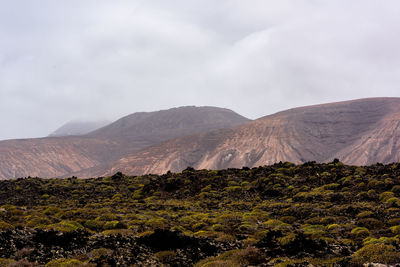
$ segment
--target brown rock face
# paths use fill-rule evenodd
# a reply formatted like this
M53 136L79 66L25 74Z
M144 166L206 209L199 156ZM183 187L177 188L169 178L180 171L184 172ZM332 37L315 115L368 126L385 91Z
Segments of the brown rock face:
M105 127L83 136L57 137L17 140L0 141L0 179L31 176L48 177L60 177L69 176L73 173L99 166L107 166L106 164L127 156L140 150L166 140L190 134L200 133L221 128L230 127L250 121L228 109L209 107L182 107L162 111L143 113L136 113L125 117Z
M52 138L48 138L15 140L0 141L0 178L6 179L11 178L31 176L46 177L56 177L61 176L67 173L74 172L95 166L104 161L105 155L103 153L109 149L113 149L116 145L109 141L105 140L92 139L81 137L66 137Z
M297 108L281 112L232 128L183 137L165 142L145 149L122 158L106 166L100 166L78 173L82 176L105 175L119 171L130 174L157 173L164 173L169 170L174 171L179 171L189 166L199 169L216 169L246 166L250 167L275 163L281 161L287 161L298 163L309 161L325 162L337 158L347 164L363 165L379 162L386 163L399 161L400 157L400 126L400 98L373 98Z

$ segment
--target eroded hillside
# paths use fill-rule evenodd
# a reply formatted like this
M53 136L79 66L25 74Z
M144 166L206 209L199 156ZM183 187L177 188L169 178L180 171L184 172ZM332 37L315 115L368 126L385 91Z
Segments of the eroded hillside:
M242 168L242 166L255 167L282 161L288 161L298 163L309 161L326 162L338 157L347 164L363 165L372 164L377 162L390 163L400 160L400 149L398 140L400 136L400 98L372 98L297 108L281 112L232 128L179 138L156 145L120 159L112 164L100 166L76 174L85 177L92 175L100 176L119 171L131 174L156 173L161 174L169 171L180 171L189 166L201 169Z

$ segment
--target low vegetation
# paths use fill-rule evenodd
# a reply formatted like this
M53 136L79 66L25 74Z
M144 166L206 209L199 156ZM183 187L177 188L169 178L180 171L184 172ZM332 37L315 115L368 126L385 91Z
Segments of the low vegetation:
M15 180L0 181L0 266L117 266L221 266L324 266L361 266L366 263L394 264L400 262L400 164L378 164L365 167L347 166L336 160L330 163L322 164L311 162L300 165L283 163L251 169L247 168L210 171L188 168L180 173L169 173L162 175L127 176L119 172L112 176L86 180L74 178L59 179L22 178Z

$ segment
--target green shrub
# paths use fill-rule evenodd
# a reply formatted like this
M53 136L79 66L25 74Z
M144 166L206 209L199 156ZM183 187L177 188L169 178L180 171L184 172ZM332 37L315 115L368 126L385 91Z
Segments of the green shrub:
M14 227L14 226L2 220L0 220L0 231L11 229L15 228Z
M75 231L79 229L83 229L83 226L79 223L75 221L61 221L61 222L54 224L53 224L46 226L46 228L51 229L52 229L63 232L68 232Z
M116 229L120 227L121 226L120 222L115 220L116 221L109 221L105 222L104 227L103 225L103 229L108 230L112 229Z
M287 224L279 220L273 219L271 219L269 220L265 222L264 221L264 225L270 228L279 228L283 226L283 227L288 226L290 225L288 224Z
M246 224L248 223L244 224L241 224L238 228L239 231L243 233L250 233L253 229L257 228L256 227L250 224Z
M87 220L84 224L85 227L91 230L97 231L102 230L105 223L105 222L97 220Z
M351 234L357 237L366 237L370 235L370 233L368 229L364 227L357 227L351 230Z
M0 267L5 267L9 266L13 264L15 264L15 260L11 259L0 258Z
M331 224L327 226L327 229L330 230L337 230L341 228L342 227L338 224Z
M384 192L379 195L379 199L384 202L386 202L386 200L387 200L394 197L394 193L389 191L388 192Z
M168 228L168 220L163 218L156 218L148 220L145 223L146 226L155 229L157 228L162 229ZM195 225L194 223L193 225Z
M242 191L242 187L240 186L228 186L230 187L226 187L225 190L226 191L230 193L238 192Z
M386 199L385 203L393 207L393 206L396 207L400 206L400 199L396 197L392 197L387 199Z
M79 267L86 266L84 263L76 259L56 259L49 262L44 266L47 267Z
M214 231L222 231L224 230L224 226L221 224L215 224L211 226L211 229Z
M395 244L399 243L399 239L396 237L381 237L377 239L378 238L368 237L364 239L363 242L364 245L370 244L374 244L378 243L383 244Z
M61 211L61 209L57 207L50 207L46 208L43 212L45 215L54 215L59 212Z
M364 212L359 212L361 213L357 214L357 218L361 218L372 217L374 213L371 211L362 211Z
M399 235L400 233L400 225L396 225L398 226L393 226L390 228L394 234L395 234Z
M318 235L319 236L323 235L325 232L325 226L321 225L306 225L302 227L302 231L303 230L305 234L309 234L314 236Z
M396 185L392 187L391 191L395 193L396 195L400 195L400 185Z
M282 245L288 245L288 244L293 242L293 240L294 242L297 236L295 233L289 233L289 234L283 237L278 239L279 243Z
M332 184L328 184L323 186L324 190L333 190L337 189L340 185L336 183L330 183Z
M291 224L296 221L296 217L292 216L284 216L279 219L285 223Z
M115 215L117 214L111 213L105 213L96 218L96 220L105 221L111 221L116 220L119 218Z
M359 225L368 229L376 229L381 228L385 225L382 222L374 218L362 218L364 219L360 219L357 221L357 225Z
M395 251L395 247L391 245L379 244L368 244L354 253L351 262L354 264L361 265L365 263L372 263L391 264L400 263L400 253Z
M233 261L234 260L220 260L213 258L206 258L206 259L201 261L194 266L197 267L241 267L242 265Z
M326 225L331 224L332 224L338 221L338 218L330 216L326 216L328 217L324 217L320 219L320 224Z
M197 263L194 267L229 267L252 266L256 266L265 261L264 255L257 249L252 247L247 248L242 250L234 250L228 251L216 257L210 257L203 260Z
M27 227L35 227L33 228L40 227L44 227L44 226L49 224L52 222L46 217L36 217L36 216L29 219L26 224Z
M393 226L398 225L400 225L400 218L393 218L388 220L388 224Z

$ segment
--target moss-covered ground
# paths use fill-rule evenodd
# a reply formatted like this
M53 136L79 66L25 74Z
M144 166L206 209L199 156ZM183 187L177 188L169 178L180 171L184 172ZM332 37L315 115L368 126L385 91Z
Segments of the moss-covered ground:
M400 164L378 164L366 167L348 166L336 161L323 164L311 162L300 165L283 163L255 168L232 169L211 171L188 168L180 173L169 173L162 175L127 176L119 172L113 176L88 179L67 178L59 179L23 178L15 180L0 181L0 243L0 266L11 266L19 263L52 266L111 266L120 264L138 266L146 264L172 266L194 265L199 266L306 266L310 264L318 266L358 266L370 262L391 264L400 263ZM61 243L43 242L44 237L53 235L56 240L58 236L72 236ZM201 252L194 252L199 245ZM83 241L78 243L79 234Z

